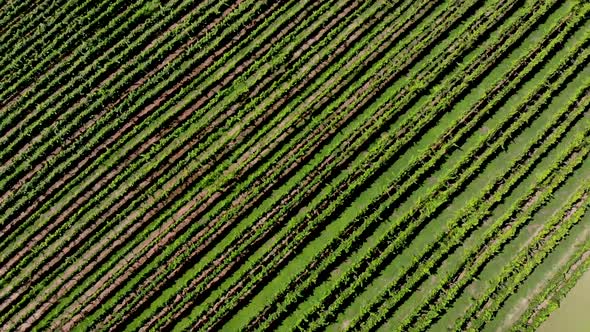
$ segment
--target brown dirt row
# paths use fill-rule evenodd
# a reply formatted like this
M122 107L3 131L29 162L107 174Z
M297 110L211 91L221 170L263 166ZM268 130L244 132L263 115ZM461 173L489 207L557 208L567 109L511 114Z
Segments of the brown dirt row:
M26 243L29 247L40 241L53 229L60 224L80 207L83 203L87 201L98 191L103 188L119 173L142 153L144 152L159 139L167 134L185 120L197 109L204 104L207 98L201 98L201 100L192 106L182 114L179 118L174 120L170 126L158 132L148 140L146 144L139 146L137 150L127 156L125 160L93 186L90 190L83 192L83 196L78 198L74 204L60 214L55 221L29 242ZM185 145L180 152L177 152L171 159L167 160L165 165L149 178L153 180L159 177L183 155L190 150L190 145ZM129 193L135 193L144 189L149 182L144 182L134 189ZM0 269L0 275L4 274L11 266L10 263ZM243 70L245 66L255 60L255 58L247 60L247 64L241 66L240 70ZM18 252L19 259L26 253L26 249ZM123 205L128 199L124 199L117 202L118 205ZM239 74L241 71L230 74L231 78ZM199 135L199 137L207 134L207 130ZM193 145L197 143L200 139L194 139ZM209 130L216 126L210 125ZM223 49L217 53L223 53ZM219 86L213 88L219 90Z
M213 61L210 57L194 71L160 96L157 100L153 102L128 122L104 142L96 148L70 171L51 186L45 194L39 196L27 209L27 210L6 226L7 228L0 231L0 235L8 234L18 221L19 221L30 214L45 198L49 197L54 191L62 186L68 180L77 174L82 170L87 163L95 159L100 153L104 152L122 136L136 124L142 120L156 108L166 101L172 95L178 91L182 85L189 81L197 75ZM130 93L146 81L149 75L153 75L157 71L165 66L167 62L163 62L155 69L151 71L144 77L137 81L133 86L128 89L126 94L122 96L115 102L107 106L106 109L111 109L121 102ZM69 146L75 138L92 125L95 121L88 123L78 130L70 140L66 141L64 146ZM45 165L41 162L22 179L23 183L35 174L34 173ZM210 30L219 21L217 20L208 25L199 35L199 36ZM49 158L56 155L63 150L62 146L56 148L48 157ZM173 58L171 54L165 61L170 61L181 53L176 50ZM224 51L218 51L215 56L219 56ZM224 50L233 43L229 43L221 50ZM188 43L193 43L198 37L197 36ZM191 45L186 44L185 48ZM107 110L101 113L106 114ZM231 6L228 10L232 9Z
M36 20L40 22L44 21L44 15L47 15L47 10L53 10L57 7L61 9L66 8L67 10L67 6L64 6L63 0L59 1L55 1L50 5L42 5L37 3L33 12L29 11L25 16L18 17L19 20L33 15L36 17L32 18L28 18L28 22L25 24L28 25L28 29L24 35L19 36L19 40L10 40L16 36L16 30L22 30L27 26L23 26L20 22L18 25L20 26L10 26L6 32L11 32L10 37L6 38L2 38L3 40L4 46L9 47L8 44L12 42L11 51L13 54L15 49L23 51L21 44L16 49L14 43L20 41L34 42L38 40L32 39L34 33L39 33L38 29L34 29L40 24L30 25ZM61 17L53 18L52 26L47 27L47 22L44 22L45 28L43 32L47 33L47 32L55 28L58 23L55 22L59 21L63 21L68 14L61 13ZM0 110L2 109L5 103L5 100L10 99L8 98L0 102ZM4 57L5 58L11 55L10 53L4 53L1 60L4 61ZM30 44L23 50L25 51L30 49ZM0 30L1 31L6 27L2 26ZM8 74L11 74L10 76L14 76L14 72ZM9 80L7 75L6 82ZM0 35L4 33L0 31Z
M112 138L108 141L110 142L115 140L117 138L110 137ZM151 106L151 109L155 108L155 105L153 104L149 106ZM207 65L205 64L203 65L201 65L200 68L204 67ZM129 127L129 124L125 125L128 127ZM177 84L179 88L179 86L181 85ZM61 179L62 181L64 180L62 179ZM95 188L96 190L96 185ZM96 151L95 152L96 154Z
M79 47L83 45L81 44L74 49L68 51L53 61L49 66L44 73L38 73L33 81L27 86L22 87L20 90L16 91L7 98L4 101L0 102L0 110L4 111L5 110L11 108L18 100L24 97L31 97L27 95L33 88L37 86L40 81L47 76L48 72L54 69L61 63L70 59L74 56L74 51ZM16 127L17 126L13 126L8 132L13 132ZM62 90L63 86L59 88ZM5 136L9 134L4 134ZM29 34L26 36L29 37ZM29 116L30 114L26 115Z
M71 106L67 108L65 112L59 115L52 123L58 123L63 122L65 118L73 112L79 109L85 105L90 96L96 95L97 91L109 83L114 82L114 78L124 70L124 67L132 65L134 63L133 59L129 59L125 64L117 68L113 71L86 94L82 95L80 99ZM111 110L130 93L135 89L137 83L133 83L127 90L123 92L120 98L115 102L110 103L91 119L85 123L66 139L62 146L66 146L78 137L98 120ZM33 144L44 140L48 137L43 137L44 132L42 130L25 144L4 163L0 167L0 173L4 173L7 168L15 164L15 158L28 152ZM37 112L29 112L26 117L17 124L8 130L4 137L11 136L18 130L22 130L29 118L37 116ZM24 181L28 180L31 176L26 177L28 173L24 178L0 196L0 202L4 201L6 197L19 189L22 185ZM46 98L49 98L54 95L63 95L67 85L63 85ZM168 30L155 37L152 42L170 32ZM49 154L46 158L62 150L60 145L54 152ZM145 26L145 22L135 27L141 31ZM117 46L113 45L112 47L103 53L108 54ZM27 91L35 88L35 84L26 87ZM62 61L66 61L73 55L69 55ZM145 52L149 48L145 47L141 52ZM49 130L47 129L45 136L49 135ZM145 76L150 76L151 72ZM60 64L56 63L54 67Z
M100 220L103 221L117 212L119 207L129 200L133 196L139 192L143 191L154 180L160 177L195 145L199 142L200 138L193 138L191 142L185 145L169 159L167 160L165 165L159 169L127 194L112 207L107 211L106 215L103 215ZM87 238L83 234L89 235L93 233L95 229L99 226L99 223L94 223L90 228L86 228L83 233L78 235L73 243L69 247L76 246ZM184 120L188 116L202 105L203 97L201 101L194 104L171 126L174 127ZM244 63L239 67L245 67L255 60L260 55L271 46L271 42L260 51L258 55ZM181 185L175 192L176 193L185 189L192 181L189 180ZM206 134L217 126L211 124L205 132L200 133L199 137ZM33 243L36 238L37 242L43 239L47 232L43 232L34 238ZM17 256L12 259L20 262L25 250L19 252ZM108 177L103 184L99 183L95 185L93 189L100 189L106 182L112 180ZM59 256L64 257L70 251L66 248L59 253ZM197 174L190 177L196 178L202 174L205 169L199 169ZM165 202L160 204L168 204L176 195L172 194ZM95 192L91 191L83 195L88 199ZM51 264L43 267L43 271L47 271L52 268ZM235 76L244 69L242 68L230 76ZM41 275L37 273L34 274L38 279ZM30 280L29 283L34 283L36 280ZM78 207L82 202L77 202ZM59 224L61 220L56 220ZM58 218L62 219L63 215ZM9 267L10 261L7 265Z
M196 41L208 32L221 20L223 16L221 16L207 25L197 36L190 38L188 42L170 54L152 70L132 84L126 89L116 101L110 103L97 115L77 129L62 145L57 147L53 152L47 155L46 161L60 153L64 147L69 146L77 138L93 125L101 118L126 99L129 94L136 90L150 78L176 58ZM4 201L8 195L13 194L43 166L43 161L26 174L7 192L0 197L0 202ZM126 67L122 66L112 73L88 94L71 107L74 110L88 99L88 96L110 82L115 80L115 76L120 74ZM165 36L178 27L180 21L184 21L189 17L191 13L187 13L186 15L169 27L163 32L154 38L150 44L142 49L141 53L145 52L154 46L156 41L161 40ZM227 14L244 0L240 0L226 10L222 15ZM134 64L133 59L127 62L127 64ZM27 144L22 150L30 145ZM7 164L1 166L4 168Z
M88 232L88 230L85 230L85 232ZM197 107L193 107L193 111L194 109L195 108ZM62 255L60 256L63 256L63 252ZM179 119L179 121L180 121L180 120Z

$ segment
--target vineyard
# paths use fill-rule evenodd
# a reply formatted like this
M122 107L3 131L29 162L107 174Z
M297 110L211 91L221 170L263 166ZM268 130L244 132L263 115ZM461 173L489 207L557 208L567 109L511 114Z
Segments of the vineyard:
M402 331L521 331L539 328L590 266L590 79L590 2L577 0L202 0L0 0L0 331L52 330L249 331L259 330Z

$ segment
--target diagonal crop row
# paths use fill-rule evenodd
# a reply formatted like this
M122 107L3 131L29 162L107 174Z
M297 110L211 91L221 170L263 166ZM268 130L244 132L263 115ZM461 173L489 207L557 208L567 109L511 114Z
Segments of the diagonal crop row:
M390 287L383 291L356 321L360 323L374 309L379 311L371 316L368 322L370 327L380 323L399 302L405 294L415 287L429 273L430 269L436 266L439 260L445 257L448 251L462 242L460 237L450 242L444 240L449 238L444 231L437 237L438 241L434 241L420 253L416 255L411 265L404 269L400 276L390 283ZM520 166L518 176L512 177L513 173L507 174L511 182L500 177L486 188L487 196L492 195L497 200L490 200L479 197L470 201L462 216L468 216L469 211L481 211L480 214L486 215L489 211L487 207L492 206L507 192L522 178L539 159L551 145L547 144L537 149L535 154L524 154L521 159L529 161L525 164L515 163ZM545 87L540 87L535 91L527 96L524 103L511 113L512 117L519 115L520 110L527 106L528 100L534 100L540 89L544 92L543 102L534 103L534 107L527 107L526 112L515 122L511 123L510 130L506 130L506 134L513 135L516 130L529 122L534 114L539 112L553 92ZM387 258L386 252L404 247L399 245L401 241L412 234L412 229L405 227L403 235L396 236L393 232L377 243L387 243L386 249L380 248L379 252L384 253L371 265L376 265ZM494 150L498 150L505 144L503 139L493 143L489 143L494 149L489 148L485 145L478 145L478 149L483 151L483 155L489 158ZM472 229L482 219L474 218L468 218L469 223L463 228L458 228L458 236L465 236L468 230ZM468 217L456 217L448 229L452 231L455 224L460 224L461 220ZM562 80L553 85L552 89L559 88L567 81L565 76ZM471 174L479 168L477 163L467 169ZM567 65L554 71L554 77L559 75L559 70L567 68L568 61L561 63ZM429 211L435 211L436 205L429 207L425 205L424 210ZM545 130L549 130L560 122L554 121ZM391 244L384 241L389 238L397 240ZM362 284L360 277L353 280L357 283ZM574 52L570 56L569 60L578 55ZM561 133L568 127L563 125ZM362 274L369 275L370 271ZM401 282L406 278L406 283ZM574 69L570 68L570 74ZM553 138L560 136L555 134ZM507 139L511 136L503 136ZM434 254L436 258L430 257ZM362 270L357 269L361 274Z
M245 237L241 237L249 240L250 240L254 237L252 236L243 236ZM232 252L242 252L239 250L232 250ZM232 261L229 259L225 259L227 260L223 260L226 261ZM285 241L280 242L283 244L284 244ZM272 225L272 223L268 223L271 225ZM197 280L200 279L199 277ZM292 201L291 199L290 201ZM258 229L257 231L259 231ZM320 177L321 179L321 176Z
M465 327L470 330L478 330L493 317L494 313L498 311L499 307L505 300L533 270L555 247L561 239L565 237L573 225L578 222L586 212L589 204L588 198L590 193L590 187L587 180L582 185L579 192L566 204L566 209L561 214L547 222L542 229L531 240L530 244L505 266L494 279L481 297L471 306L466 314L462 316L458 326ZM495 250L501 250L501 246L494 243ZM499 238L494 241L500 242L503 238Z
M102 184L108 184L108 189L114 188L121 182L112 180L114 175L110 175L104 178L97 184L102 187L101 183ZM142 154L142 158L135 164L145 164L144 160L147 158L152 158L156 154L161 153L160 149L153 149L153 148L149 150L149 154L145 155ZM95 201L99 201L103 199L103 195L98 195L91 198ZM113 165L117 165L117 169L121 169L126 163L120 164L111 163ZM136 169L132 168L125 171L124 176L129 174ZM79 216L86 211L83 209L79 209L76 211ZM140 156L137 152L126 157L129 159L133 156ZM159 171L160 175L167 169L162 167ZM162 160L166 160L166 155L161 156L157 156ZM160 130L160 134L164 135L168 131L164 130ZM174 134L169 137L176 139L179 134ZM164 165L159 164L155 164L152 166L161 167ZM123 181L126 177L118 177L114 180L122 179ZM20 242L25 242L30 246L30 241L26 240ZM18 251L18 254L21 255L26 253L22 251ZM176 121L181 121L184 119L181 117ZM44 236L37 236L37 238L44 238ZM174 164L174 159L169 162ZM133 187L133 182L129 185ZM76 204L80 204L79 199ZM137 173L133 173L137 177ZM37 227L39 230L39 226L37 223ZM88 191L84 194L87 195ZM15 233L11 234L12 237ZM179 131L183 133L183 130ZM182 129L187 129L183 128L179 128ZM182 142L179 143L182 144ZM114 200L117 201L117 199Z
M106 122L118 113L105 112L105 107L110 110L124 100L129 103L134 101L123 99L133 91L141 90L145 91L160 80L153 81L154 72L165 67L170 71L170 63L174 58L178 63L187 58L182 47L175 50L175 45L182 41L187 41L189 32L202 29L198 35L204 35L221 20L213 17L214 8L199 8L190 14L188 18L195 17L189 26L181 25L173 25L161 36L154 41L162 28L172 24L189 4L184 5L177 9L174 15L168 15L166 20L153 17L155 23L148 29L143 29L144 25L149 26L150 21L140 24L144 15L137 13L123 24L115 20L101 32L105 34L110 32L110 38L103 38L93 49L98 52L102 50L106 52L97 59L92 58L93 52L85 52L84 46L77 50L78 56L74 55L62 63L65 68L57 67L43 77L37 85L43 87L42 93L30 98L23 98L27 103L21 107L14 106L17 115L22 116L28 113L21 109L40 103L27 117L1 138L3 143L8 144L2 152L2 161L10 157L2 167L3 171L11 171L2 184L6 186L13 183L27 170L38 165L39 158L57 156L65 143L73 141L88 128L80 127L88 122ZM54 127L44 128L53 122L66 124L55 132ZM140 53L127 64L121 67L120 62L133 56L136 51ZM37 135L23 146L22 137ZM14 135L20 131L20 140L9 140L9 135ZM33 174L29 171L30 175L22 177L19 186ZM183 33L174 34L175 29L184 29ZM96 112L100 112L103 116L93 119ZM21 148L16 154L10 153L17 148ZM206 38L196 44L206 44ZM131 29L125 39L121 37ZM171 52L174 57L164 57ZM59 93L52 92L59 87ZM141 82L152 83L145 86ZM27 161L23 165L17 161ZM206 11L200 14L201 9Z
M8 47L15 47L15 44L19 43L17 40L20 40L20 43L30 42L27 38L33 35L35 28L43 21L45 31L51 28L56 22L61 20L66 11L60 12L55 9L70 6L75 2L68 2L65 0L58 1L45 1L36 5L26 16L20 16L20 21L16 24L6 24L4 20L0 21L2 33L0 35L0 54L3 54L1 61L4 61L5 55ZM8 17L10 14L4 14L3 19ZM26 3L24 0L20 3ZM5 13L4 9L0 9Z
M282 255L277 253L275 253L273 257L282 257ZM243 298L244 295L242 295L238 298ZM322 252L325 252L323 249ZM340 236L339 237L340 239Z
M471 256L475 251L470 251L464 254L466 259L462 264L469 264L474 256L480 259L493 257L494 253L501 248L499 240L506 241L515 235L518 228L551 197L553 191L557 189L578 164L583 161L587 151L583 145L576 145L573 151L569 150L564 155L568 158L561 164L555 164L561 168L553 167L542 175L540 182L530 190L528 195L513 204L514 209L508 209L513 213L522 212L517 219L508 220L509 212L487 230L483 244L479 244L480 251L494 248L495 252L488 252L484 255ZM424 307L420 306L423 311L415 310L401 325L400 330L409 329L411 324L417 324L417 329L428 328L440 313L445 311L448 304L460 293L460 289L470 280L472 275L486 260L478 261L478 265L467 272L446 274L444 279L429 295L429 299L436 299L436 294L443 293L444 298L438 300L434 303L429 303L430 311L424 313ZM582 108L578 108L576 112L563 123L571 126L574 120L580 116ZM470 216L470 219L480 220L490 212L482 210L477 217ZM511 237L505 238L496 236L500 230L507 231ZM556 144L558 135L548 137L549 142ZM571 156L579 152L582 157L573 162ZM562 136L565 131L560 128ZM484 241L495 241L490 244ZM587 95L585 102L590 100ZM418 319L418 312L421 317ZM566 163L567 167L562 164Z
M85 232L87 231L85 230L84 230Z
M70 145L64 150L57 148L52 154L55 158L44 165L39 164L37 168L43 165L44 169L36 174L33 178L24 185L21 191L25 193L29 198L33 193L29 191L32 185L37 185L34 190L41 190L52 184L52 180L58 180L63 173L74 166L79 170L86 164L111 145L116 144L113 148L120 146L125 143L125 140L117 140L118 137L130 130L134 135L144 129L148 122L143 122L136 126L132 126L152 111L156 105L164 102L166 98L176 91L180 89L181 83L185 80L180 80L172 89L165 92L164 97L156 98L161 91L157 89L148 94L143 96L141 102L128 110L128 112L118 118L117 121L109 123L109 119L117 115L110 113L106 118L102 117L86 130L78 140L70 143L74 146L78 145L80 149L73 149ZM12 214L19 210L18 209L22 208L25 199L21 198L18 203L9 210ZM178 71L173 74L174 77L169 81L163 82L167 85L177 80L181 79L182 71ZM74 162L79 160L85 155L80 152L85 151L93 151L90 155L85 157L82 164ZM113 134L107 141L98 146L93 146L103 140L109 132ZM141 110L141 112L127 122L120 122ZM123 107L132 102L132 100L127 99L118 107ZM171 66L166 66L161 74L172 71ZM134 92L146 90L146 85L152 85L146 83ZM5 200L3 203L7 204L16 198L13 196ZM89 139L93 144L80 145L84 142L84 139ZM162 111L158 108L152 118L160 115ZM182 58L191 57L191 51L186 54L182 54ZM46 167L57 163L58 167L53 169ZM154 101L149 105L144 104L154 97ZM179 100L182 96L178 94L175 100ZM197 61L200 57L195 57L193 61ZM106 158L109 154L101 154ZM116 128L119 132L112 132ZM159 85L160 88L164 89L163 85ZM93 133L97 135L88 137ZM68 160L61 160L68 157ZM183 61L183 59L178 59L178 61ZM34 174L30 172L30 177ZM20 180L26 180L26 177Z
M491 91L486 94L488 100L483 100L463 119L457 121L458 125L452 126L453 130L440 138L437 144L437 148L433 148L416 158L395 182L390 186L391 190L388 191L364 210L360 214L352 223L317 255L306 269L294 280L283 291L287 291L293 287L299 287L296 293L300 294L317 282L322 271L328 270L328 266L333 265L337 257L342 257L354 247L352 244L362 240L362 235L369 229L371 224L380 220L380 216L392 206L397 198L415 182L423 174L427 173L429 168L436 164L436 160L444 157L450 147L454 146L477 122L486 112L493 108L498 99L490 98L503 88L509 91L531 70L540 63L536 62L525 70L520 68L527 65L528 61L521 61L512 72ZM287 301L279 304L272 302L255 321L248 324L250 326L257 326L270 310L280 310L264 320L271 322L275 319L295 301L301 299L300 295L281 293L279 298ZM543 43L526 58L530 59L542 49ZM374 210L378 213L369 217L368 214ZM453 136L453 131L461 128L460 132ZM415 167L423 166L428 168L424 170ZM561 30L557 28L553 30L555 34ZM436 159L430 156L436 151ZM474 113L478 115L475 119L471 119ZM485 105L484 110L476 112Z
M121 13L123 17L141 8L141 2L136 2L134 5L125 0L111 4L107 1L100 2L98 6L92 1L85 1L77 5L74 10L67 8L62 8L67 15L53 27L49 33L41 34L40 29L38 36L32 36L26 40L33 41L32 45L21 45L25 48L16 47L7 52L6 60L10 62L1 65L0 74L5 77L0 88L0 100L9 100L15 97L18 92L32 82L39 72L59 60L61 54L66 54L73 48L81 44L85 35L92 33ZM9 116L1 122L3 129L5 121L13 117Z
M559 301L569 292L590 266L590 240L587 240L584 244L580 246L574 254L563 267L555 275L548 284L548 286L530 302L529 308L523 313L518 321L511 328L512 331L521 331L532 330L538 328L551 312L558 308Z

